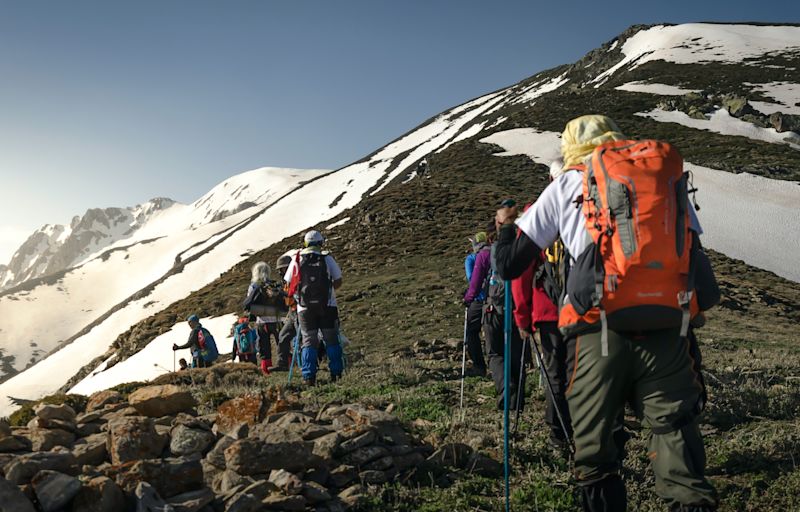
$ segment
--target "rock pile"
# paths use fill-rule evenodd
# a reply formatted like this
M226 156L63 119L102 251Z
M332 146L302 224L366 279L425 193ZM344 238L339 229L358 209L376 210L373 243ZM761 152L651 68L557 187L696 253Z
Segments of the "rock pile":
M141 387L126 400L116 392L106 391L93 395L81 415L66 405L41 405L35 408L35 417L26 427L12 427L0 421L0 511L70 511L107 512L151 510L182 512L244 512L262 510L301 510L334 511L350 509L366 500L369 486L394 481L405 483L422 471L436 473L443 464L481 473L495 473L497 462L477 453L455 453L451 447L434 448L414 441L392 414L355 404L329 405L318 411L305 410L274 392L244 396L223 403L214 414L198 416L191 394L175 385Z

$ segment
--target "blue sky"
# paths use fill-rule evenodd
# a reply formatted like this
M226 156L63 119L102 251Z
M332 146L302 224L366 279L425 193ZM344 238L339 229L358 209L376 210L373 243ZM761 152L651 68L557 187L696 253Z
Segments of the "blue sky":
M601 4L565 2L385 1L259 1L143 0L124 2L92 1L0 1L0 262L4 262L31 231L45 223L63 223L91 207L130 206L160 195L189 203L229 176L261 166L336 168L359 159L435 114L471 98L511 84L547 68L573 61L635 23L702 21L800 21L800 2L687 2L608 1Z

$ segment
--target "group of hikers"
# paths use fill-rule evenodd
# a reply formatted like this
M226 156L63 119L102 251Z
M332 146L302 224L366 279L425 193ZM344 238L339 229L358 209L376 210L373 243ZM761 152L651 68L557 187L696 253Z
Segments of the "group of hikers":
M325 239L319 231L311 230L304 235L304 248L290 251L279 257L275 265L279 280L274 280L268 263L262 261L252 265L251 279L242 308L244 313L231 328L232 343L231 360L257 365L264 374L288 371L295 361L299 362L304 385L315 386L320 361L327 359L331 382L338 381L344 370L344 357L340 334L338 310L335 293L342 283L342 271L332 255L323 250ZM197 315L193 314L187 319L191 332L186 343L182 345L173 344L173 350L190 349L192 356L191 367L208 367L219 357L214 337L202 325ZM273 365L272 339L277 347L277 357ZM180 369L189 368L184 361Z
M590 114L568 122L561 138L561 158L550 165L550 183L535 201L520 212L513 200L504 200L485 229L470 237L471 251L464 262L469 287L465 294L465 353L469 354L474 375L488 373L479 333L484 333L486 358L499 397L498 409L524 407L525 365L537 354L546 397L545 419L553 445L571 454L585 511L626 511L628 499L620 472L628 438L623 423L626 405L649 429L648 455L655 475L655 489L673 511L711 511L717 508L717 494L705 474L705 451L697 420L707 398L700 368L700 353L693 329L704 325L704 312L719 302L719 289L699 239L702 230L689 197L695 191L678 152L669 144L650 140L634 141L625 137L611 118ZM503 324L509 314L511 329Z

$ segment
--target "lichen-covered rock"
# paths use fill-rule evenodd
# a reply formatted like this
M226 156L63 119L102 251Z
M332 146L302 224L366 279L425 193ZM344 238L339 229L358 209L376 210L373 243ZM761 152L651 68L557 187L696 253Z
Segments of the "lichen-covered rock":
M297 435L285 435L280 432L275 432L262 439L246 439L235 441L225 452L226 467L240 474L246 475L263 474L275 469L285 469L292 472L299 471L314 465L315 461L310 446Z
M219 434L228 435L235 438L241 438L241 431L245 430L244 436L247 436L247 431L243 426L252 426L259 423L264 420L268 407L266 400L262 394L252 394L232 399L223 403L218 407L215 428Z
M115 465L130 461L153 458L160 456L166 443L166 439L157 433L152 419L147 417L135 416L121 418L111 421L108 426L108 435L107 448L111 461Z
M190 411L196 404L194 399L188 391L183 390L179 387L175 385L157 385L140 388L129 395L129 403L134 408L142 415L154 418Z
M171 430L170 450L174 455L183 456L204 452L211 444L215 439L214 435L209 431L190 428L184 425L178 425Z
M70 475L74 475L78 473L77 461L72 453L42 452L38 452L29 454L20 455L6 465L4 469L5 476L7 480L15 484L20 485L28 483L39 471L46 470L56 471Z
M119 403L123 401L123 397L119 392L111 390L105 390L94 393L90 396L86 406L86 412L89 413L95 411L104 409L107 405Z
M109 473L115 475L116 481L124 491L130 493L135 490L140 482L147 482L155 488L160 496L167 499L180 494L201 489L204 485L202 466L199 460L191 460L168 458L162 459L140 460L109 468Z
M43 420L60 420L68 422L75 423L76 417L76 412L69 405L63 404L59 405L43 404L39 404L34 408L34 412L37 417Z

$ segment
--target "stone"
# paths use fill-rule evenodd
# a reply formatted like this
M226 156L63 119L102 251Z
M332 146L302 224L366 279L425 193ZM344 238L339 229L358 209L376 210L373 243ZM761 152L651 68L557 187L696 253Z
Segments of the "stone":
M95 422L90 423L79 423L76 428L76 433L78 437L85 437L102 432L104 427L105 423Z
M155 488L146 482L140 482L137 486L134 492L134 496L136 504L136 512L175 512L174 508L167 504L160 496Z
M371 470L386 471L394 465L393 458L390 456L385 456L369 463L364 465L363 469L367 470Z
M353 404L349 404L347 405L331 405L323 409L318 413L317 418L318 421L332 422L334 418L345 414L348 407Z
M346 507L355 507L364 502L366 489L360 484L355 484L342 491L338 496L340 500L344 503Z
M353 420L356 424L365 425L372 425L376 426L399 423L398 422L397 418L393 415L377 409L369 409L360 405L352 405L346 410L346 415Z
M329 483L335 488L342 488L348 485L359 477L355 467L347 465L341 465L330 471Z
M211 451L207 454L206 459L211 465L224 470L226 466L225 457L225 450L233 444L236 440L227 436L222 436Z
M304 480L317 483L324 486L329 479L330 475L330 470L326 467L321 467L319 468L312 468L305 472L304 476Z
M116 483L108 477L102 476L98 476L85 481L81 489L74 498L71 507L71 512L118 512L126 509L125 497L122 491Z
M300 411L288 411L283 413L282 413L275 418L270 420L269 423L278 427L284 428L293 423L310 423L315 419L314 416L308 413Z
M388 480L386 475L383 471L373 470L367 470L359 473L358 477L363 484L370 484L379 485L387 482Z
M94 393L90 396L86 406L86 412L89 413L95 411L104 409L107 405L119 403L123 401L123 397L119 392L111 390L105 390Z
M296 436L283 436L278 431L271 436L264 439L244 439L236 441L225 450L226 467L244 475L250 475L266 473L274 469L285 469L292 472L300 471L314 465L311 448L302 439Z
M273 510L296 511L301 511L305 510L306 504L306 498L301 495L287 496L279 494L274 494L262 500L262 504L268 509Z
M36 512L36 510L31 502L17 486L4 478L0 477L0 512Z
M82 424L96 422L100 421L102 417L102 413L99 411L94 411L92 412L88 412L77 415L75 422L77 424Z
M2 419L0 419L0 438L4 438L12 435L12 431L9 424L6 420Z
M43 404L39 404L34 408L34 412L37 417L43 420L62 420L66 422L75 423L76 417L76 412L69 405L63 404L59 405Z
M413 452L405 455L397 456L393 457L394 466L401 472L413 467L417 466L425 461L425 457L421 454L417 452Z
M54 447L58 446L71 447L76 438L75 434L61 429L53 429L35 428L30 430L27 437L30 438L32 451L51 451Z
M197 512L214 501L215 497L214 493L209 488L204 488L196 491L192 491L175 496L171 498L167 501L168 505L172 506L175 512Z
M355 422L348 416L344 415L340 415L335 417L332 422L332 425L335 430L340 432L340 433L355 426Z
M316 482L305 482L303 487L302 494L309 504L314 505L332 500L332 496L324 486Z
M191 428L184 425L178 425L171 430L170 451L175 455L187 455L204 452L214 441L215 437L210 431Z
M59 429L67 431L73 433L75 433L77 429L77 424L73 421L69 421L58 419L49 419L35 418L36 423L36 427L40 428L49 429Z
M19 456L5 466L4 471L6 479L15 484L20 485L28 483L34 475L43 470L50 470L68 474L77 474L78 470L77 461L72 453L38 452Z
M217 419L215 425L216 430L220 434L227 435L236 434L240 436L244 425L249 427L259 423L264 420L268 408L266 400L262 394L253 394L235 398L225 402L220 405L217 410ZM237 435L233 435L230 437L239 438Z
M5 437L0 438L0 453L4 453L22 451L27 451L32 448L32 444L29 439L21 436L12 436L10 435Z
M160 496L167 499L180 494L201 489L204 485L204 480L202 466L199 460L192 460L169 458L159 459L141 460L111 467L108 473L115 474L117 484L126 492L133 492L140 482L147 482L154 487Z
M106 460L108 455L107 448L107 435L101 434L95 434L79 441L73 448L72 452L76 459L79 466L85 465L96 466L101 464Z
M326 461L332 461L337 450L341 442L341 436L336 431L314 440L313 453Z
M225 512L258 512L264 510L261 501L254 496L243 492L240 492L229 499L225 501Z
M390 446L387 448L392 456L397 456L406 455L410 453L415 451L415 448L410 445L405 444L401 445Z
M242 475L230 470L225 470L219 474L214 483L215 489L219 494L224 494L237 487L238 486L243 486L245 487L251 485L254 481L251 477Z
M503 475L503 465L499 462L485 455L475 452L469 459L465 468L466 470L484 477L491 478L499 477Z
M350 465L361 466L366 464L374 460L387 456L389 453L387 449L381 446L369 446L360 448L342 458L343 461Z
M279 491L278 487L272 483L266 480L258 480L246 487L243 491L246 494L254 495L258 500L262 500L270 495Z
M427 460L441 465L450 466L458 468L464 468L473 452L472 448L465 444L461 443L448 443L443 445L432 454Z
M338 452L341 455L350 453L356 450L367 446L374 443L376 440L376 434L374 430L370 430L354 438L343 442L339 445Z
M190 392L186 391L175 385L158 385L154 386L147 386L139 389L130 394L129 399L129 404L141 414L152 418L156 418L168 415L174 415L180 412L186 412L192 410L196 403Z
M71 502L81 489L82 485L79 479L59 472L47 470L43 470L36 474L32 480L32 486L38 502L43 512L53 512L61 509Z
M303 489L303 481L298 477L296 475L285 470L280 469L278 470L272 470L269 476L268 481L275 485L284 493L290 495L300 494Z
M109 428L107 449L112 463L116 465L130 461L160 457L167 440L156 432L152 418L135 416L119 418L109 422Z

